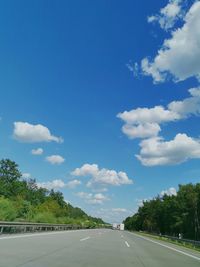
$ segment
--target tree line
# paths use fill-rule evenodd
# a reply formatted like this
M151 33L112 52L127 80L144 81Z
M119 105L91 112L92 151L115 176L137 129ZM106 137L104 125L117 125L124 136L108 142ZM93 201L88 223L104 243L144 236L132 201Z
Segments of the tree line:
M196 240L200 240L200 183L192 184L180 185L176 195L170 196L166 194L163 196L158 196L153 199L147 201L143 201L142 206L138 209L137 213L132 216L125 219L124 223L127 230L144 231L151 233L154 233L166 235L177 236L181 234L183 238L186 238Z
M35 179L30 179L26 180L22 178L22 175L17 164L9 159L2 159L0 162L0 221L22 221L44 223L78 224L92 227L100 224L104 224L103 220L99 218L95 218L87 215L84 211L77 207L74 207L70 204L65 202L63 194L61 192L38 187Z

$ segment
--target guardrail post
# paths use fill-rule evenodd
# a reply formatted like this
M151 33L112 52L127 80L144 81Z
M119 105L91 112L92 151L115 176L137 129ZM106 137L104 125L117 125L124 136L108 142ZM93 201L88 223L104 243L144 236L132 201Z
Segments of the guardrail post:
M3 232L4 227L2 225L0 232L1 235Z

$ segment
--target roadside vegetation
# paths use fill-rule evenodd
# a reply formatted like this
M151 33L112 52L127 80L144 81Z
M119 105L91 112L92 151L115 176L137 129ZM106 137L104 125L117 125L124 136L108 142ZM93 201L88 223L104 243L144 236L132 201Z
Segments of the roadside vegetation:
M136 232L137 234L147 237L152 238L154 239L163 241L173 244L190 249L196 250L196 251L200 252L200 246L194 242L195 243L189 243L184 241L184 239L178 239L178 238L175 240L171 239L170 237L157 235L148 233L147 232L143 232L139 231L141 232Z
M179 237L187 239L196 240L200 240L200 183L195 184L179 185L179 189L176 195L169 196L165 194L164 196L158 196L153 199L143 202L143 206L139 207L138 212L131 217L126 218L124 222L126 230L141 231L159 234Z
M87 227L94 227L103 224L105 224L102 219L89 216L82 210L80 208L74 207L70 204L65 202L63 194L61 192L47 189L38 187L35 179L26 180L22 178L22 175L16 163L8 159L2 159L0 162L0 221L20 221L44 223L74 224L75 224Z

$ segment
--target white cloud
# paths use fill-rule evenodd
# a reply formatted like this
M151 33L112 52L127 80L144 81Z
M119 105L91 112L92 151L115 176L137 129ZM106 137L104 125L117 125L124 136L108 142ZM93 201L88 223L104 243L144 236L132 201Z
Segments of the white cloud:
M179 116L175 113L165 109L161 106L156 106L153 108L139 108L129 111L124 111L123 113L119 113L116 117L120 118L128 124L150 123L154 123L167 122L169 121L176 120L178 117Z
M140 154L135 156L140 160L143 165L148 166L165 165L169 165L178 164L186 161L190 159L195 159L200 158L200 140L189 137L185 134L178 133L173 140L169 141L165 141L160 137L156 137L144 140L140 143L141 149Z
M143 165L148 166L165 165L176 164L195 158L200 158L200 140L197 140L184 134L177 134L174 140L166 141L161 137L157 136L161 130L160 124L168 122L177 121L182 119L186 119L193 115L198 116L200 115L200 87L188 89L190 96L180 101L173 101L168 104L166 108L160 106L156 106L152 108L139 108L129 111L125 111L117 115L118 118L122 119L125 123L121 130L130 138L147 138L140 143L141 149L139 155L136 155Z
M117 186L125 184L131 184L134 182L130 179L129 179L126 173L121 171L119 172L114 171L116 170L111 170L103 168L104 169L99 169L98 165L96 164L85 164L80 168L76 168L71 174L75 176L87 176L91 177L91 178L87 184L88 187L99 185L105 186L106 185L112 185Z
M128 210L124 208L112 208L112 211L118 213L124 213L128 212Z
M160 126L156 123L145 123L136 125L138 124L133 125L129 124L125 124L122 128L122 132L126 135L131 139L138 138L145 138L153 136L157 136L158 134L161 130Z
M81 198L84 199L85 202L89 204L102 204L106 201L110 199L109 198L101 193L97 193L97 194L82 192L78 192L76 195Z
M190 77L196 77L199 81L200 77L200 60L199 62L200 54L200 1L195 1L188 12L184 17L184 24L182 27L175 30L171 32L171 38L165 40L160 50L159 49L156 56L151 62L148 58L144 58L141 63L141 67L144 75L152 76L155 83L161 82L165 80L169 76L173 76L175 81L182 81Z
M152 108L140 108L134 109L130 111L125 111L121 113L120 113L116 116L121 119L125 122L125 124L122 128L123 133L127 135L130 139L137 138L146 138L150 137L157 136L161 129L160 128L159 123L174 121L178 119L180 119L180 115L177 113L173 111L164 108L164 107L160 106L156 106Z
M170 188L166 190L162 190L160 194L161 197L165 196L163 195L172 196L176 196L177 194L177 192L175 188L174 187L170 187Z
M99 169L97 164L85 164L80 168L76 168L72 173L72 175L79 176L85 176L89 175L93 176L97 174L99 170Z
M46 161L47 161L53 165L58 165L62 164L65 160L62 156L58 155L50 155L52 156L48 156L46 157Z
M169 2L164 8L160 9L160 13L157 15L153 15L147 18L149 23L155 22L158 22L161 28L165 30L172 28L178 19L183 17L184 12L183 12L181 4L182 4L182 0L169 0Z
M182 101L175 101L171 102L168 106L168 109L180 115L181 118L185 118L192 114L195 115L199 115L200 113L200 88L191 88L189 91L191 97L187 98Z
M112 223L121 223L126 217L134 214L134 211L131 211L125 208L98 208L100 209L96 209L93 213L92 211L92 216L97 217L101 217L104 221Z
M167 75L165 74L167 73L161 73L158 67L154 63L150 62L148 58L145 58L141 60L141 67L143 75L150 76L152 76L154 83L159 83L165 81Z
M42 155L43 153L43 149L42 148L38 148L36 149L32 149L31 152L32 155Z
M159 133L161 131L160 124L170 122L176 121L181 119L185 119L192 115L200 115L200 88L189 88L190 97L186 98L181 101L173 101L167 105L167 109L162 106L156 106L152 108L139 108L128 111L123 112L118 114L117 117L123 120L125 123L122 128L122 132L126 135L131 139L138 138L147 138L156 137Z
M54 179L56 180L44 182L38 183L37 184L38 187L45 188L49 190L54 189L60 189L65 187L67 185L64 183L65 182L59 179Z
M74 188L81 184L81 181L76 179L70 181L65 185L69 188Z
M64 140L60 137L57 137L51 134L48 128L40 124L34 125L27 122L14 122L14 130L13 135L16 140L23 142L31 143L40 142L49 142L54 141L58 143L60 143Z
M102 185L97 186L96 184L95 188L92 188L92 191L95 192L101 193L106 192L109 190L105 187L100 186ZM89 186L87 185L88 186L86 187L90 187L90 183Z
M48 190L55 189L69 188L72 189L81 184L81 181L77 180L72 180L66 183L63 180L59 179L55 179L55 180L43 182L39 182L37 183L38 187L40 187L48 189Z
M94 194L93 199L89 202L92 204L101 204L106 201L110 199L109 198L101 193L96 193L98 194Z
M22 173L22 178L27 179L31 178L31 174L29 173Z
M80 192L79 191L76 195L81 198L84 199L89 199L94 195L92 193Z

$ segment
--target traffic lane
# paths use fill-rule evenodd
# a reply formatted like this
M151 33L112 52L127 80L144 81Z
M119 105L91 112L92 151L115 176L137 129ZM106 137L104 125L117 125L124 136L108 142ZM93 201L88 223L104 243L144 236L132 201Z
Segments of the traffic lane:
M67 267L100 267L104 266L111 267L133 267L131 266L140 267L166 267L170 266L175 267L184 267L188 266L192 267L199 266L199 262L184 255L181 255L176 252L160 246L143 239L128 232L101 229L97 230L88 230L68 232L47 233L38 235L36 234L29 236L28 235L20 237L13 236L12 239L0 239L0 267Z
M124 241L121 237L118 231L113 231L109 231L101 232L102 231L97 232L93 237L88 238L86 237L79 240L79 242L73 242L70 246L61 249L49 254L34 258L30 261L24 262L24 264L18 266L25 267L56 267L62 267L66 266L73 267L100 267L104 266L113 267L130 267L134 266L139 267L144 267L144 265L139 261L134 252L129 249L126 245Z
M106 230L100 229L102 230L92 230L79 234L82 231L78 231L70 234L66 233L33 237L10 239L3 242L5 246L4 251L0 251L0 257L1 259L0 266L5 267L57 267L62 267L66 266L73 267L100 267L104 266L117 267L129 267L131 266L142 267L143 265L125 243L118 231ZM6 257L5 253L9 253ZM10 253L14 251L14 253Z
M200 262L200 252L199 252L195 250L191 249L181 246L177 245L173 243L167 242L160 240L149 237L148 237L135 233L128 232L129 234L133 234L135 237L136 238L142 239L149 242L153 243L157 245L162 246L167 249L171 249L170 250L181 254L184 255L188 256L192 258L197 258Z
M185 249L175 245L171 245L170 243L163 242L161 241L157 242L156 240L152 239L149 240L145 238L145 239L141 236L125 231L124 232L124 238L128 241L130 245L137 255L141 260L145 266L162 267L167 267L171 266L176 267L195 267L200 266L200 253ZM187 253L189 255L182 254L179 252Z
M105 234L99 235L99 238L90 239L83 244L81 244L81 248L77 255L75 250L70 251L70 257L67 259L70 260L70 267L100 267L104 266L109 267L133 267L131 266L140 267L144 267L140 261L139 261L134 252L129 249L122 238L119 232L111 230ZM27 267L33 267L32 265Z
M39 259L43 257L48 257L48 255L55 255L57 252L62 250L67 251L68 248L74 247L82 241L79 240L89 237L94 237L98 235L98 230L79 230L75 231L55 232L35 234L27 234L21 235L5 236L0 238L0 267L10 267L23 266L24 263L31 261L35 259ZM103 232L108 231L107 229Z

